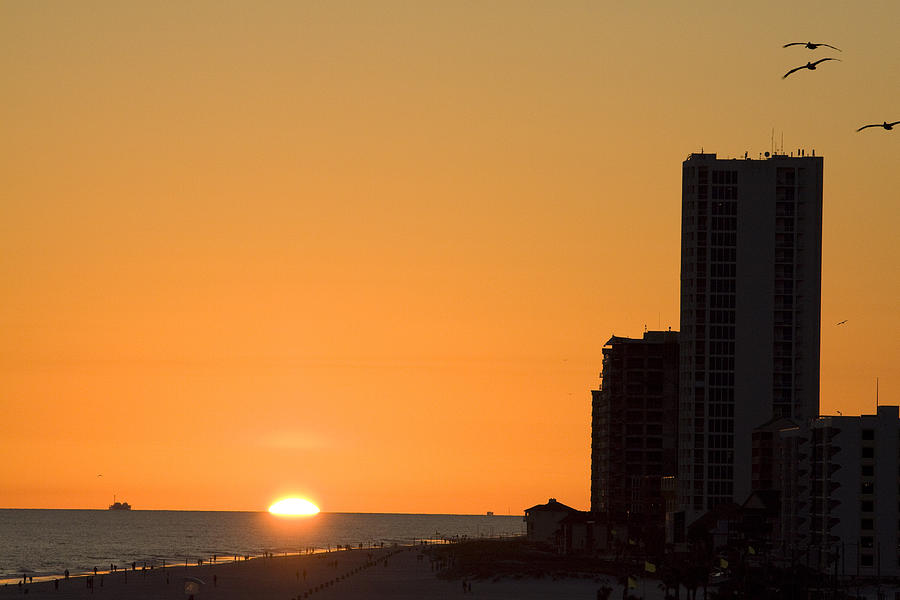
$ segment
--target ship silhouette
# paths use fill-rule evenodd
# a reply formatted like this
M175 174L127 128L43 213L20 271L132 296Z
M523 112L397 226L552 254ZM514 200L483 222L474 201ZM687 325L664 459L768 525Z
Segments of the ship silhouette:
M114 503L108 506L108 510L125 510L127 511L133 509L129 503L116 501L115 495L114 497Z

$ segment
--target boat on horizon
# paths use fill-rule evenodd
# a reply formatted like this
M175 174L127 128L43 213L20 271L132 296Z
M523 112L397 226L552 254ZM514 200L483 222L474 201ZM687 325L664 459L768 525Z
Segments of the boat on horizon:
M114 495L114 503L108 506L108 510L121 510L130 511L132 508L130 504L126 502L121 502L117 501Z

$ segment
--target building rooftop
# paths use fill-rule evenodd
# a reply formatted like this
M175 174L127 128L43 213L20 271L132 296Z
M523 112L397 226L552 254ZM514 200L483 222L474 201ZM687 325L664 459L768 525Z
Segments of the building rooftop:
M692 153L688 155L686 162L692 161L743 160L769 160L778 159L817 158L821 159L821 156L816 158L815 149L809 150L802 148L798 148L795 152L785 153L784 151L766 152L758 153L758 157L754 159L749 154L749 152L745 152L743 157L738 157L718 158L716 153Z
M547 504L536 505L525 510L526 513L535 512L542 512L546 511L557 512L580 512L575 509L559 502L554 498L550 498Z
M670 329L666 331L645 331L642 338L632 338L613 335L603 346L608 346L618 343L663 342L670 341L677 342L679 332Z

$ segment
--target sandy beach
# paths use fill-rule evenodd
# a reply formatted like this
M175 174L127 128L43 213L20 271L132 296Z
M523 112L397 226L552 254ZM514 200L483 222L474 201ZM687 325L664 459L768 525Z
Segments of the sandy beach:
M438 579L427 554L419 547L349 550L311 555L258 558L232 563L135 571L106 574L93 577L93 588L89 587L87 576L58 581L58 589L53 581L32 583L22 586L12 584L0 589L0 598L73 599L106 598L110 600L187 599L184 583L186 577L201 579L205 583L194 599L235 600L267 599L282 600L310 598L314 600L456 598L508 599L519 598L574 600L595 599L598 589L604 585L614 588L611 598L621 598L621 587L612 582L587 578L512 578L470 580L471 592L464 592L462 580ZM654 580L640 583L634 594L648 598L663 597Z

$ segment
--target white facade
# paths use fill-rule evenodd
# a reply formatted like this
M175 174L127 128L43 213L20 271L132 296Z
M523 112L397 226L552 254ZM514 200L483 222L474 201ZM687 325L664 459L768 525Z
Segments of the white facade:
M808 546L818 558L819 567L843 576L900 576L900 551L898 531L900 523L900 413L897 406L879 406L876 415L822 417L813 421L804 454L809 477L810 511Z
M717 159L715 154L693 154L683 163L679 428L678 480L680 508L686 511L689 520L722 503L745 501L751 490L751 441L753 429L775 417L787 417L801 422L818 416L821 282L822 158L777 156L763 160Z

